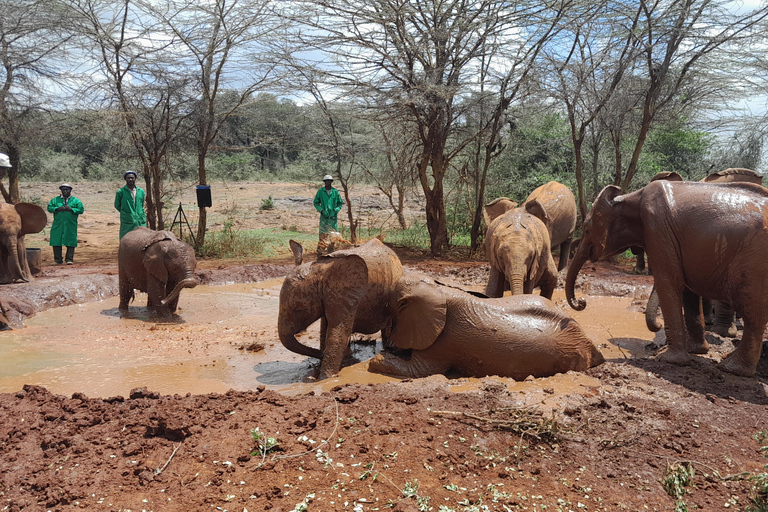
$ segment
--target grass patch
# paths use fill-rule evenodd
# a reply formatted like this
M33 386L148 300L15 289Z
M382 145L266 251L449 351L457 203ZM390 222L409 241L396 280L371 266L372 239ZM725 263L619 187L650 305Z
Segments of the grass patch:
M233 230L227 223L222 231L207 232L205 243L197 256L204 258L270 258L291 255L288 242L291 238L301 243L306 251L315 251L318 239L316 234L312 234L274 228L253 230Z

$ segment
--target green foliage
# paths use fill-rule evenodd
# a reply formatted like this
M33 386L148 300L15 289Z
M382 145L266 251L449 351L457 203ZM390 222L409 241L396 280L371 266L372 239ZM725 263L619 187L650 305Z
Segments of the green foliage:
M233 229L234 225L234 219L230 216L225 223L222 231L208 232L203 246L199 251L198 256L205 258L245 258L261 256L264 252L265 239L259 234L249 231L240 231Z
M744 510L747 512L768 512L768 473L764 472L758 473L751 475L749 479L752 485L750 496L751 504ZM768 459L768 446L766 446L768 439L768 432L764 429L760 429L753 437L761 445L760 450ZM768 472L768 463L763 467Z
M693 129L684 125L661 126L651 132L643 152L636 180L639 184L646 184L657 172L670 171L678 172L685 180L697 181L709 174L709 167L708 156L713 143L713 137L707 133Z
M687 487L693 485L693 480L695 472L693 465L689 462L681 462L668 465L664 472L662 480L662 485L665 490L671 497L675 499L675 512L687 512L688 508L682 497L688 493Z
M255 450L251 453L252 457L258 455L263 457L264 456L272 451L276 450L279 446L277 438L267 436L259 430L259 426L254 429L251 429L250 433L257 446Z
M274 204L272 196L271 195L266 198L262 199L261 204L259 208L261 210L270 210L274 209Z

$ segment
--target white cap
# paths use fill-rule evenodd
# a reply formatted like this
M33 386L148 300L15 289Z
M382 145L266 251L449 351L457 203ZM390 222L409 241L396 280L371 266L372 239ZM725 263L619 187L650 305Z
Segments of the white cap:
M12 167L8 154L0 153L0 167Z
M323 177L323 181L329 181L327 180L333 181L333 177L330 175L326 175Z
M71 184L67 183L62 183L59 187L59 189L67 188L71 189L73 188Z

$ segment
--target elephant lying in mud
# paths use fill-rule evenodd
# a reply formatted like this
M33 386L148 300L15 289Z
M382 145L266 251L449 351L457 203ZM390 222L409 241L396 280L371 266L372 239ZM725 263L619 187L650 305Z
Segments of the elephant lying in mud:
M484 206L484 218L487 228L498 217L515 208L532 213L537 216L545 225L549 234L551 248L560 247L560 257L557 268L558 272L566 267L577 219L577 209L575 197L569 188L557 182L551 181L532 191L519 209L517 203L505 197L498 198ZM541 212L533 213L528 209L528 205L536 200L541 206Z
M196 261L194 250L190 245L179 240L171 231L156 231L143 227L138 227L124 236L120 241L118 253L119 276L120 310L127 311L136 289L148 293L147 307L154 313L165 314L176 312L180 293L183 288L193 288L200 282L195 275Z
M518 295L501 298L481 298L468 292L444 285L420 275L408 274L397 283L389 305L394 318L389 342L401 349L411 349L411 358L407 360L386 352L376 355L369 363L369 371L404 377L415 378L452 372L465 376L482 377L490 374L522 380L529 376L542 377L573 370L580 371L602 363L605 359L576 321L562 312L548 299L533 295Z
M303 247L293 240L290 244L297 266L286 278L281 289L278 322L278 332L281 343L292 352L321 359L319 378L328 378L339 371L352 332L371 334L389 327L389 315L386 305L395 284L403 275L402 266L396 254L377 239L373 239L358 247L335 252L318 258L316 262L303 264ZM295 335L303 330L321 318L320 349L309 347L298 342Z
M683 314L683 305L691 303L690 294L727 302L744 320L744 335L736 350L729 354L721 364L724 370L742 376L754 376L762 349L764 328L768 322L768 268L764 260L768 247L768 190L752 183L709 183L656 181L632 193L622 194L618 187L608 186L600 193L584 223L582 240L568 270L565 286L567 300L574 309L583 310L587 301L575 299L574 286L579 271L587 259L594 262L622 252L632 245L645 247L653 266L653 273L665 325L668 349L660 358L676 364L690 364L689 352L702 353L709 349L703 333L703 319Z

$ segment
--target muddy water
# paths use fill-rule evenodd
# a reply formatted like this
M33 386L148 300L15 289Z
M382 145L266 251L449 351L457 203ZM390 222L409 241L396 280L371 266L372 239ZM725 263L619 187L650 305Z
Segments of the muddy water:
M131 305L129 316L119 314L117 297L103 301L48 310L28 320L26 328L0 333L0 392L16 392L25 384L41 385L58 394L82 392L91 397L127 396L132 388L141 387L164 394L194 394L254 389L261 385L289 394L324 391L340 384L389 382L397 379L367 372L365 361L381 349L380 341L363 341L353 344L352 353L338 377L319 382L310 379L317 361L286 351L278 341L276 326L280 279L260 283L219 286L200 286L182 293L178 314L170 320L160 321L150 317L145 307ZM555 293L554 300L578 321L608 359L618 359L647 354L644 347L655 338L645 327L642 315L629 309L631 298L589 297L589 306L582 312L573 311L565 304L562 294ZM515 382L500 378L511 391L545 390L544 398L600 386L597 381L581 374L572 373L529 382ZM478 389L480 379L456 379L448 382L455 391ZM319 323L298 338L304 343L317 346ZM134 304L146 304L146 297L139 293Z

